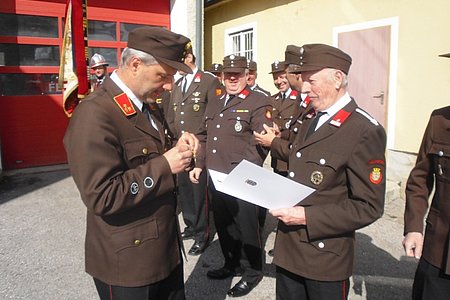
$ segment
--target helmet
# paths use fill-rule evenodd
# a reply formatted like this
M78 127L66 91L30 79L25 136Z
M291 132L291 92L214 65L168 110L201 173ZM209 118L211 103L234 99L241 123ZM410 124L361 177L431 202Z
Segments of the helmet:
M97 53L95 53L91 58L90 63L90 67L93 68L104 65L104 66L108 66L110 64L108 64L103 56Z

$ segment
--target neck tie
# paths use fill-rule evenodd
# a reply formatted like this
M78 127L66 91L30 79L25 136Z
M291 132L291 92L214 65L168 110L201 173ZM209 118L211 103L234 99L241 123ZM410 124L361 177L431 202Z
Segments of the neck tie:
M234 95L227 95L225 101L224 108L234 97Z
M282 93L282 98L283 100L286 99L286 94L284 93Z
M186 93L187 89L187 80L186 76L184 76L182 82L182 91L183 95Z
M158 131L158 129L157 125L153 119L151 115L151 111L148 103L143 103L142 111L147 118L150 123L152 127Z
M306 139L314 132L315 132L316 127L321 116L327 113L325 112L317 112L315 117L312 121L308 129L306 136L305 140Z

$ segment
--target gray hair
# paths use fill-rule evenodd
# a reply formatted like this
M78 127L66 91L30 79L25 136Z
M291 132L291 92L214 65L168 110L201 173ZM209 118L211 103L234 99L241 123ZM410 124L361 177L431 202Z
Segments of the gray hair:
M120 66L118 66L122 68L128 65L128 64L133 57L137 57L138 58L146 65L155 65L160 63L151 55L145 52L138 50L132 48L126 47L123 51L121 55L121 59Z

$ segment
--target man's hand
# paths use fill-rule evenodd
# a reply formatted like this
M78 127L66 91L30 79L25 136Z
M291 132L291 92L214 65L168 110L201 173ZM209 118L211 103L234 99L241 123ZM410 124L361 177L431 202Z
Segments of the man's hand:
M169 164L172 174L176 174L189 169L192 162L193 156L193 152L191 147L187 144L178 142L175 146L163 154L163 155L167 160Z
M195 159L198 152L200 146L199 141L195 135L188 132L184 132L179 139L177 143L177 146L181 144L184 144L189 146L192 152L193 159L194 157Z
M420 258L422 254L423 244L423 237L422 233L418 232L410 232L406 234L402 243L405 250L406 255L410 257L414 257L418 259Z
M253 132L256 141L262 146L270 148L272 142L274 138L280 135L280 131L277 125L274 122L273 127L270 127L265 124L263 124L263 126L264 130L260 132L262 133Z
M300 206L294 206L296 207L277 209L273 209L269 210L269 213L287 225L306 225L306 220L305 211L304 207Z
M202 171L202 169L197 167L195 168L189 172L189 177L192 183L197 184L199 183L199 178Z

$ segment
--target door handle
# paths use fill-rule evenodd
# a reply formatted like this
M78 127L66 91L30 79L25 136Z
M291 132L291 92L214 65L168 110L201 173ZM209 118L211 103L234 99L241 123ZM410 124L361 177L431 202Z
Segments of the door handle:
M380 100L380 104L383 105L384 103L384 91L381 91L379 95L373 96L373 98L381 99Z

